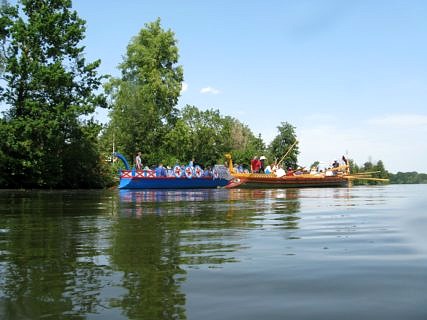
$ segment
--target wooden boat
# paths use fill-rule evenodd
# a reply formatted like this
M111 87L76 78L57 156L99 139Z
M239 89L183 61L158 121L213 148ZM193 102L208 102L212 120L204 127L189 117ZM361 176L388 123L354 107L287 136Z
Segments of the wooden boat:
M371 177L372 172L361 174L350 174L349 165L345 164L331 169L325 172L313 173L303 173L303 171L296 171L290 174L286 172L265 174L261 173L239 173L234 170L232 162L231 155L227 154L226 156L229 166L229 170L233 179L225 188L233 188L237 187L244 188L285 188L308 187L337 187L350 186L352 181L357 180L368 180L382 182L388 182L388 179L384 179Z
M131 169L125 157L119 153L113 154L124 163L126 170L120 170L120 178L119 189L202 189L223 187L227 185L232 178L225 166L215 166L209 175L205 175L202 169L198 166L193 167L187 166L184 169L176 165L170 175L164 176L156 176L155 170L139 170Z
M229 166L229 170L233 178L233 179L225 188L233 188L237 187L244 188L284 188L307 187L338 187L347 186L349 182L348 175L348 165L340 166L327 173L314 173L316 174L305 173L297 171L291 174L283 172L277 173L263 174L265 173L239 173L234 170L232 162L231 155L227 154L226 156Z
M349 181L344 174L340 173L335 175L327 176L323 174L311 175L313 174L303 174L288 176L287 175L279 177L274 174L246 173L236 173L232 172L231 174L234 178L225 188L229 188L239 187L244 188L284 188L307 187L338 187L347 186Z

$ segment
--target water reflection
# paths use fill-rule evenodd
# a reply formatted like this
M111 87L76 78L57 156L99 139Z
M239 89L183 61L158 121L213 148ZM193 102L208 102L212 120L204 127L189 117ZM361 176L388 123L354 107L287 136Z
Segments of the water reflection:
M83 318L85 314L92 313L98 308L99 293L102 286L102 278L111 275L109 268L99 265L95 261L95 257L99 255L100 245L98 241L99 227L97 221L89 216L82 220L70 214L76 207L72 205L72 196L62 193L50 193L46 192L34 193L16 192L7 196L1 194L2 219L0 221L0 229L5 230L0 237L0 250L2 254L0 258L0 314L3 319L31 319L45 317L58 318L65 318L70 316L76 319ZM93 194L91 200L96 202L97 195ZM85 206L84 198L79 199L82 200L81 207Z
M299 190L240 190L232 190L140 191L124 190L120 191L0 192L0 208L2 216L0 224L0 314L2 319L39 318L45 317L59 319L64 318L83 319L98 314L117 319L186 319L186 298L181 285L186 281L189 270L203 268L223 268L225 264L240 263L240 257L252 244L246 240L251 231L261 228L291 230L298 230Z

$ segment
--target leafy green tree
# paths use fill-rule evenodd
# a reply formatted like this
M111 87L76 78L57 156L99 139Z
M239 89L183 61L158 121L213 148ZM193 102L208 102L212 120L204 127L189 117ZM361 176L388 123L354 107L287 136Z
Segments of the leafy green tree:
M246 165L249 169L250 160L256 155L262 155L265 151L265 145L260 134L257 138L248 127L248 126L235 119L231 117L225 117L224 121L228 122L229 129L229 133L227 145L231 152L234 163Z
M258 141L249 128L237 120L229 116L222 116L218 110L207 110L203 111L194 106L186 105L181 111L174 128L169 131L165 136L165 143L164 148L166 152L174 156L183 163L193 158L198 162L204 165L211 165L224 162L226 153L232 153L233 159L237 162L248 162L256 147Z
M374 169L376 171L378 171L376 175L376 177L381 178L385 178L385 179L389 178L389 174L387 170L385 168L384 164L382 160L379 160L375 166Z
M279 162L282 158L284 159L282 163L285 168L289 167L296 168L298 160L297 157L299 153L298 144L295 131L295 127L287 122L282 122L280 126L277 127L279 133L273 140L269 146L269 150L270 156L278 160ZM286 157L284 157L286 153L288 153ZM294 145L295 141L297 143Z
M350 170L351 174L357 174L370 173L365 177L371 178L375 178L388 179L390 175L386 169L382 160L380 160L375 164L370 161L364 163L363 167L358 166L352 159L349 159L350 166ZM354 185L374 185L381 184L384 183L380 181L366 180L360 178L353 181Z
M427 182L427 174L423 173L413 172L398 172L395 174L389 174L390 178L390 183L395 184L417 184L421 183L422 184L426 184Z
M177 111L176 107L182 86L183 76L182 66L177 65L179 59L177 44L174 33L170 30L162 30L160 18L155 21L147 24L128 45L124 60L119 67L121 71L121 78L111 79L106 88L111 97L112 105L110 128L109 133L114 131L117 149L128 157L133 157L137 151L142 151L144 161L150 161L151 155L161 154L163 139L173 127L177 119Z
M16 187L79 187L82 181L95 181L102 171L98 157L98 152L95 138L101 127L89 118L97 106L106 106L103 96L95 93L101 84L102 78L96 74L100 60L88 64L84 57L84 47L78 44L84 37L85 23L71 8L71 0L21 0L14 7L4 2L0 10L0 46L2 67L1 78L2 83L0 101L8 108L0 125L0 135L5 138L0 143L0 156L4 159L2 174L3 186Z
M217 163L218 159L223 159L225 153L228 152L230 147L226 145L227 138L230 134L228 124L220 114L218 110L208 110L202 111L194 106L187 105L181 112L181 119L183 126L175 128L166 136L170 146L172 143L172 134L181 147L184 147L180 155L184 157L184 161L193 158L198 162L211 165ZM175 145L172 149L177 149L179 145ZM177 134L181 135L180 139Z
M169 154L174 156L176 158L170 159L169 165L174 165L170 162L180 163L189 160L193 155L193 134L190 129L186 122L181 118L177 120L177 121L173 129L166 133L164 140L164 148Z

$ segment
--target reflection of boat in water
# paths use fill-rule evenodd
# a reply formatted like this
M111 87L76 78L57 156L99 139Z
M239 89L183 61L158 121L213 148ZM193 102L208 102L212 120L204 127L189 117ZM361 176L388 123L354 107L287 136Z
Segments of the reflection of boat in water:
M211 173L206 176L199 166L192 167L188 166L184 168L176 165L170 175L164 176L157 176L154 170L130 170L130 167L124 156L118 153L114 155L123 161L126 170L120 170L120 181L119 188L122 189L205 189L222 187L226 186L231 178L227 169L223 166L215 166Z
M119 192L121 202L126 203L165 203L188 202L228 200L229 198L229 191L224 189L212 190L213 189L193 190L143 190L121 189Z

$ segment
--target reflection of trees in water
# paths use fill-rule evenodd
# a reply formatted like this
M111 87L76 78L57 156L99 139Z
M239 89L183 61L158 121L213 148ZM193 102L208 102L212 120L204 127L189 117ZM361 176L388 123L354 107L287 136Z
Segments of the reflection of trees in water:
M146 216L142 219L120 219L114 227L112 240L111 255L113 266L124 273L118 285L128 290L122 296L111 301L112 306L121 308L128 318L149 319L185 319L185 295L179 291L181 281L185 281L185 272L180 267L179 228L169 228L167 219L151 216Z
M68 318L78 319L92 313L105 314L112 308L122 312L126 318L158 319L185 319L185 295L181 290L181 285L186 279L186 268L219 267L224 263L237 262L236 251L245 250L243 244L247 231L258 227L257 222L264 213L274 213L285 228L297 228L295 213L299 211L298 194L289 191L247 190L215 190L211 191L147 192L120 192L118 201L117 193L77 192L37 192L8 195L6 204L0 193L0 205L9 211L3 212L0 226L0 246L0 313L5 319L38 318L50 316L55 319ZM105 215L118 216L113 220L106 219Z
M273 210L274 213L279 215L276 219L277 221L281 221L282 223L281 227L285 229L298 229L298 220L301 218L295 214L300 211L300 203L299 199L300 189L296 188L294 189L275 190Z
M120 307L129 318L157 319L185 319L185 296L180 290L180 286L186 279L185 267L195 267L205 265L214 266L237 261L233 255L235 251L241 249L237 230L244 224L243 219L236 219L227 215L229 208L228 198L224 199L216 193L187 193L178 192L167 194L160 192L137 191L137 192L121 192L120 214L122 218L115 224L111 253L113 267L124 273L119 285L127 289L126 293L110 302L112 306ZM245 216L247 220L251 213Z
M19 319L48 317L58 319L64 318L83 319L85 314L96 312L99 305L99 293L102 286L100 276L109 276L109 271L96 263L96 258L99 254L98 249L98 229L96 219L86 218L83 222L73 216L87 204L98 203L93 199L79 199L77 208L74 198L82 196L77 194L33 192L31 193L17 193L9 196L8 211L0 223L0 229L6 230L4 235L5 241L0 241L1 260L0 269L0 294L3 298L0 304L0 313L4 319Z
M247 203L259 213L265 214L270 212L278 216L274 219L280 223L277 225L285 229L298 229L298 220L301 218L296 215L300 210L300 203L299 198L301 189L295 188L289 188L287 189L234 189L230 195L231 199L235 200L252 201L252 203Z

